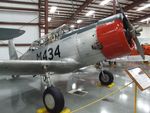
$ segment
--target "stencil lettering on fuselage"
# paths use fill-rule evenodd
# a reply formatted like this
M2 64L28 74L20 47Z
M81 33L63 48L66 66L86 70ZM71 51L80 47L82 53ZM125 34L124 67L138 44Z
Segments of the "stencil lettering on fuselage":
M42 52L42 51L36 54L37 60L53 60L55 56L56 58L58 55L59 59L61 57L60 48L59 50L59 45L57 45L57 47L55 49L51 47L43 51L45 52Z

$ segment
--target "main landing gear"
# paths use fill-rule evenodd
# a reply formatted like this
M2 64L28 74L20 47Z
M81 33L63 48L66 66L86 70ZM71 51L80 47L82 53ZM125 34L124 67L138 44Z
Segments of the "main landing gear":
M53 113L60 113L63 109L65 104L64 99L64 97L60 90L52 85L51 78L50 79L51 74L46 72L46 74L47 75L43 76L43 80L46 85L47 88L44 90L43 97L43 102L48 112Z
M99 81L100 81L102 85L111 85L109 84L113 83L114 79L113 74L106 70L102 70L99 75Z
M58 90L60 89L55 88L57 87L51 86L49 87L44 91L43 96L43 102L47 110L51 113L59 113L63 110L64 106L64 99L63 94Z
M111 85L109 84L113 83L114 79L114 77L112 73L108 71L103 69L103 63L102 62L98 62L96 65L96 68L99 68L101 71L99 75L99 81L100 81L102 85Z
M43 95L43 102L48 112L53 113L60 113L63 109L65 104L64 97L60 90L53 86L51 80L50 76L51 74L46 72L46 74L47 75L43 76L43 80L47 87L44 92ZM102 70L99 75L99 79L102 85L108 85L112 83L113 83L114 78L112 73L111 73L108 71L101 69Z

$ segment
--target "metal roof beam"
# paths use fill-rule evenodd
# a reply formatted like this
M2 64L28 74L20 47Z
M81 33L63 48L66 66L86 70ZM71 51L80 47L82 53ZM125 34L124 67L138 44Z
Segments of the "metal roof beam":
M22 4L27 5L38 5L38 3L32 2L28 2L18 1L6 0L0 0L0 2L7 3Z
M90 4L95 0L87 0L74 12L76 13L72 14L70 18L71 20L77 15L81 12Z
M31 23L19 22L0 22L0 25L27 25L28 26L39 25L39 23Z
M124 8L124 11L127 11L133 8L138 6L143 3L149 1L147 0L134 0L132 4L128 5Z
M12 10L25 11L39 11L41 10L30 8L24 8L12 7L6 7L0 6L0 9L8 10Z
M71 20L75 18L74 17L84 10L87 6L93 2L95 0L86 0L74 13L70 16L70 20L65 22L66 23L67 23Z
M143 19L145 19L149 17L150 17L150 13L148 14L147 14L138 18L133 20L132 22L135 23Z

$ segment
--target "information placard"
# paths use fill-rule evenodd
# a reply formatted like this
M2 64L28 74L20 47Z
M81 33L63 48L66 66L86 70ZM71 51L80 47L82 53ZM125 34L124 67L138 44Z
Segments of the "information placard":
M137 85L142 91L150 87L150 76L149 76L139 67L134 67L136 68L128 69L126 71L130 77Z

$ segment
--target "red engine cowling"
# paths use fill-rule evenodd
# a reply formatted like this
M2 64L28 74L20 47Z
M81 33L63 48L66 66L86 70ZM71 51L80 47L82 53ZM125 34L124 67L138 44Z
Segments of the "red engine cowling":
M117 20L97 26L96 29L97 36L99 43L103 46L102 51L102 52L107 59L111 59L124 56L125 55L129 54L134 47L134 44L133 43L131 44L128 43L125 33L125 31L122 21L119 19L117 19Z

